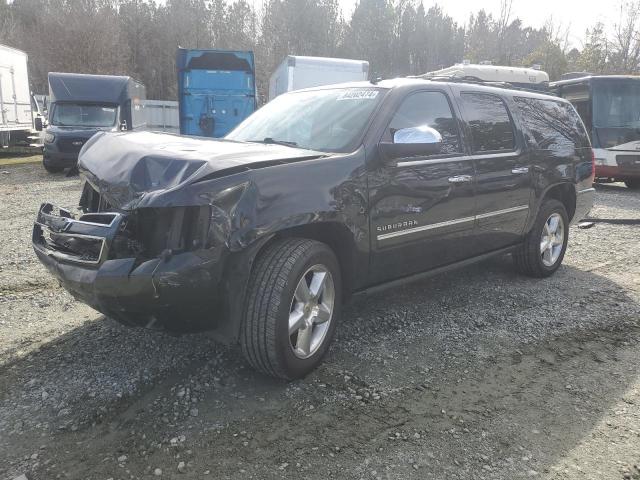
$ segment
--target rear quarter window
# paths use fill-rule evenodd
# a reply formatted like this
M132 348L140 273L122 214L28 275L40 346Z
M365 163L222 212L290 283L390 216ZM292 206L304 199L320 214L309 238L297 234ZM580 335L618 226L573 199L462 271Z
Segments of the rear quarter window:
M548 150L559 155L570 155L575 148L584 148L590 146L588 137L581 120L573 106L566 102L526 97L514 97L515 102L522 114L522 119L526 130L523 134L528 144L533 145L542 150Z

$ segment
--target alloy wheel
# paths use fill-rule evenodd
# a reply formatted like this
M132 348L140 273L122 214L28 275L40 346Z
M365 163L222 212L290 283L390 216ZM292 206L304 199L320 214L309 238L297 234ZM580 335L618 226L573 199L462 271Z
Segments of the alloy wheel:
M540 253L543 264L547 267L552 267L558 260L563 249L565 238L565 228L563 219L561 215L557 213L552 213L547 220L543 228L540 244Z
M314 265L308 269L298 282L291 304L289 319L289 335L290 345L295 356L302 359L308 358L318 351L327 334L333 315L335 300L335 288L333 279L328 269L323 265Z

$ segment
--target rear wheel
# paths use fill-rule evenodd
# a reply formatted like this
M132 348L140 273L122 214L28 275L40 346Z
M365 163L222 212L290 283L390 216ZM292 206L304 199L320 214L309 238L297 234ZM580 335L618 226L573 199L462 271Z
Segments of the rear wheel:
M526 275L539 278L549 276L555 272L561 264L567 247L569 222L565 207L559 200L549 199L544 202L539 211L535 222L520 248L514 254L514 261L517 269Z
M281 240L268 247L257 261L249 283L246 308L243 320L240 342L244 356L255 369L272 376L287 379L300 378L312 371L321 361L326 352L333 337L339 316L341 297L341 281L339 267L335 256L329 247L319 242L305 239L292 238Z
M628 179L630 180L625 180L624 182L627 187L628 188L634 190L639 190L640 188L640 179Z

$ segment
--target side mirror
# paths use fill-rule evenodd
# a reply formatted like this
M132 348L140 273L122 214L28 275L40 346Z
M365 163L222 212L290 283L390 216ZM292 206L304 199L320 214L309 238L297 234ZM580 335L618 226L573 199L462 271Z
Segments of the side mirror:
M42 117L39 117L39 116L34 119L34 124L36 131L42 131L44 127Z
M428 126L420 126L418 127L411 127L397 130L393 136L393 142L382 142L379 144L380 152L385 159L390 161L402 158L417 156L424 156L433 155L441 152L442 146L442 136L438 131Z
M120 125L120 130L123 131L128 131L127 124L126 120L123 120Z

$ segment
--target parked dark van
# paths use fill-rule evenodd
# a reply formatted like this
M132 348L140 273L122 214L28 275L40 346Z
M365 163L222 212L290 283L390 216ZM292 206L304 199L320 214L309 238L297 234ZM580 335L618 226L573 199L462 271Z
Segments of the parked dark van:
M48 74L50 100L48 126L44 135L43 165L46 170L52 173L59 172L68 167L75 167L78 159L78 153L87 140L98 131L120 131L141 129L146 125L142 101L146 99L145 86L127 76L94 75L52 72Z
M531 277L548 277L560 267L569 239L569 225L585 217L593 202L593 158L588 136L576 110L565 100L536 93L471 84L407 79L320 87L283 94L250 116L221 141L148 132L96 134L82 149L78 166L85 181L80 215L45 203L37 215L32 242L38 258L77 299L126 324L182 330L208 329L227 342L239 343L249 363L262 372L285 379L303 376L317 366L328 348L339 320L341 303L352 294L369 293L496 255L511 254L518 270Z

